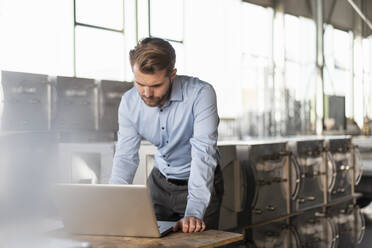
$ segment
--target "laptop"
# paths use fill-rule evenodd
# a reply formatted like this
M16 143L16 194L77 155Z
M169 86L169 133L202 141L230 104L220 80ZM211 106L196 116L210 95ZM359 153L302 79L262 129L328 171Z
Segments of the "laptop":
M177 223L173 221L157 221L155 215L148 187L141 185L119 185L97 184L57 184L55 190L55 201L58 212L62 218L65 230L74 234L102 235L119 236L152 237L161 237L172 231L173 226Z

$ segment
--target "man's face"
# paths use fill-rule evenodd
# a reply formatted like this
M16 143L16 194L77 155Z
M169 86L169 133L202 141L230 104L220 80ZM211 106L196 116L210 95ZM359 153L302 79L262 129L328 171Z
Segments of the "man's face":
M145 104L151 107L162 106L166 102L168 98L170 93L171 85L176 74L176 70L173 71L171 76L166 76L166 70L159 71L153 74L146 74L141 72L136 64L133 67L133 71L135 79L135 83L137 90Z

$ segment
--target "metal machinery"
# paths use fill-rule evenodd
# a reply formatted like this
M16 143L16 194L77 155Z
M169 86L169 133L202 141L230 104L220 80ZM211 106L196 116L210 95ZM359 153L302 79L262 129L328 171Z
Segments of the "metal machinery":
M335 205L330 206L326 209L322 208L315 208L285 220L275 222L264 225L255 226L247 230L245 235L248 243L257 248L270 248L274 247L287 248L303 247L326 248L332 248L341 247L349 248L359 244L364 236L365 227L364 218L359 208L351 200Z
M234 144L236 148L238 161L237 165L223 170L224 175L225 187L235 189L225 191L224 199L230 199L222 204L220 219L220 229L244 231L246 240L257 247L339 247L339 229L347 227L341 227L335 222L334 211L330 210L347 201L355 201L354 184L360 180L361 174L360 158L358 156L358 149L351 144L351 140L349 136L335 137L308 136L282 139L261 140L242 142L222 142L226 144ZM350 213L346 219L354 219L360 228L355 227L357 234L352 234L355 240L361 240L363 224L362 216L354 212L358 209L345 208L339 211Z
M276 247L285 248L298 248L302 247L300 242L300 238L295 228L289 224L289 219L284 221L276 222L261 226L258 226L251 229L246 234L246 238L248 243L257 248L272 248Z
M118 132L118 108L122 97L125 92L133 87L133 83L125 82L115 81L101 80L99 86L99 130L101 131Z
M236 145L236 158L240 162L223 169L225 187L231 190L225 190L224 199L234 199L224 201L220 217L220 228L226 230L230 230L243 228L252 224L260 223L288 215L290 211L289 171L289 155L286 142L265 140L261 141L237 142L222 142L218 145Z
M55 92L53 92L52 117L52 129L60 131L74 132L79 131L90 131L97 130L98 121L97 98L97 90L96 85L93 79L74 78L66 77L57 77L55 81L53 79L53 88Z
M339 237L338 228L329 216L323 212L322 208L317 208L308 211L301 215L296 216L290 219L291 224L297 231L300 241L301 247L322 248L334 248L338 247L338 239Z
M36 74L2 71L1 77L4 96L4 107L1 126L3 131L35 131L48 130L49 128L50 112L50 86L47 75L40 75Z
M325 137L326 143L325 148L327 152L326 157L327 175L328 173L327 182L328 188L327 199L326 204L342 198L350 196L354 193L354 185L360 181L362 171L361 170L361 165L360 160L356 154L358 150L352 144L351 137L347 136L336 136L332 137Z
M362 198L358 198L358 204L362 207L369 205L372 199L372 140L371 136L366 137L364 136L362 137L353 137L353 142L356 146L356 158L355 156L356 162L361 160L363 164L362 168L363 174L361 178L360 182L356 187L355 191L363 194Z
M237 155L238 159L242 164L242 170L244 171L247 182L245 206L242 211L238 214L239 226L247 224L254 224L285 216L290 213L289 204L290 195L289 186L289 154L287 150L287 145L285 142L265 141L257 141L248 145L240 144L237 145Z
M354 201L345 202L331 207L327 211L327 213L338 230L339 242L339 247L346 248L352 247L355 245L359 244L362 240L364 236L365 229L365 225L364 218L359 207L352 202Z
M61 170L60 179L65 182L102 183L107 183L111 173L114 150L115 133L118 129L117 122L117 111L122 95L132 87L132 83L102 80L98 86L94 79L67 77L51 77L43 75L16 72L2 71L1 78L4 97L3 111L1 121L1 131L34 132L46 131L46 133L58 135L58 145L60 161L59 166Z
M324 140L320 138L293 138L288 141L289 149L291 153L291 212L296 212L320 206L324 203L325 194L326 172L323 161L323 154Z

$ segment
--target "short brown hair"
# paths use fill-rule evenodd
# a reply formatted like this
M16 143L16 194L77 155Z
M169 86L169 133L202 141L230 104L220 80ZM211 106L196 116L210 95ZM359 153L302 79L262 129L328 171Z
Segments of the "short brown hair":
M174 69L176 58L175 50L174 49L169 42L160 38L149 37L142 40L136 45L136 47L129 52L130 57L130 61L132 68L136 64L138 65L140 72L148 74L153 74L157 72L165 69L169 77Z

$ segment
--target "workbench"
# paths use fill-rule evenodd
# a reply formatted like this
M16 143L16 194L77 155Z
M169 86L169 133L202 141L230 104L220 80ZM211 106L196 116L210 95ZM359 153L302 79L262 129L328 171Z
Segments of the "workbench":
M172 247L185 248L189 248L226 247L235 247L242 243L243 235L238 233L234 233L215 230L209 230L204 232L192 233L185 233L179 232L175 233L171 233L161 238L149 238L131 237L109 236L85 235L72 235L59 231L53 234L54 237L89 243L91 246L82 246L80 247L99 248L142 248L157 247L168 248Z

